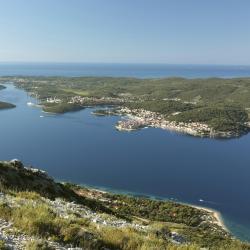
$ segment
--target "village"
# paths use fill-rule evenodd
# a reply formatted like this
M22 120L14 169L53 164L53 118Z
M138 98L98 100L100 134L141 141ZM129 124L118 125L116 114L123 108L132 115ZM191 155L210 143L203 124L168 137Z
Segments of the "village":
M128 131L137 130L142 128L151 127L160 128L168 130L177 132L184 133L195 136L213 136L213 129L207 125L202 123L192 122L188 123L172 121L168 121L163 115L153 112L141 109L135 109L131 110L128 108L121 108L119 112L123 115L126 115L127 119L122 120L117 123L116 128L120 131Z
M79 104L84 105L88 104L101 105L107 104L108 105L117 105L125 102L124 100L120 98L110 97L99 97L101 98L95 97L88 97L78 96L74 96L73 98L72 96L68 102L70 104Z

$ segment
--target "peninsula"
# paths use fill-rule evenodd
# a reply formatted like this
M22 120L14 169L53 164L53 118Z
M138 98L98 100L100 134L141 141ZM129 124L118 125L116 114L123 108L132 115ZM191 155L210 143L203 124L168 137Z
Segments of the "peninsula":
M150 126L156 127L197 136L206 137L227 138L238 137L248 133L250 129L250 78L239 78L225 79L219 78L197 79L172 78L158 79L115 78L109 77L17 77L1 77L0 83L13 82L16 86L25 90L31 95L37 98L42 106L45 112L60 113L75 111L89 107L100 106L105 107L110 106L118 108L118 113L129 118L125 121L119 122L116 127L120 130L124 130L128 131ZM115 114L112 109L105 114ZM99 111L99 115L104 113Z

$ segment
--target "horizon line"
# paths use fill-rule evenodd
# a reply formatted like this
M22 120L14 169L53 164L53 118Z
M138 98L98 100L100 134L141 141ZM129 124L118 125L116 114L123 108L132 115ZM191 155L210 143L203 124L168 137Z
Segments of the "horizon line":
M153 62L97 62L75 61L0 61L0 64L105 64L109 65L113 64L128 65L164 65L189 66L231 66L246 67L250 67L250 64L236 64L216 63L181 63Z

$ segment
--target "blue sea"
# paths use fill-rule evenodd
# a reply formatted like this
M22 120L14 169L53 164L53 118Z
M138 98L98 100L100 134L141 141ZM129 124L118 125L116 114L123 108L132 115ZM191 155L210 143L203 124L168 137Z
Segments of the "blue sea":
M66 76L70 77L85 76L102 76L125 77L150 78L175 77L197 78L218 77L224 78L239 77L250 77L250 66L236 66L214 65L182 65L160 64L110 64L108 63L104 64L70 63L7 63L0 63L0 76L11 76L15 75L24 76Z
M47 171L58 180L69 181L119 192L147 195L152 197L175 200L213 208L221 212L227 226L234 234L242 239L250 241L250 198L249 194L250 186L250 134L237 139L225 140L206 139L196 138L159 129L150 128L130 133L123 133L115 130L114 125L121 117L98 117L91 115L92 109L86 109L81 111L59 115L49 115L44 113L38 108L27 106L27 102L36 102L23 91L18 89L11 85L6 85L7 89L0 91L0 100L11 102L17 105L16 109L0 111L0 160L7 160L18 158L26 163ZM2 65L0 67L0 75L83 76L122 76L146 78L151 77L158 77L179 76L191 78L202 77L243 77L250 76L250 67L207 66L131 65L37 64Z

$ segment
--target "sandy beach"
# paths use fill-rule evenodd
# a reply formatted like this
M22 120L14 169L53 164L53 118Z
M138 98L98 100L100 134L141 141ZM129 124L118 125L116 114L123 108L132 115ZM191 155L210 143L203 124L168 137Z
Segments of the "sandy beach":
M214 209L201 206L188 204L188 205L198 209L203 210L209 212L213 216L215 220L214 223L215 223L219 226L223 228L225 231L230 232L228 228L226 226L224 222L220 212Z

